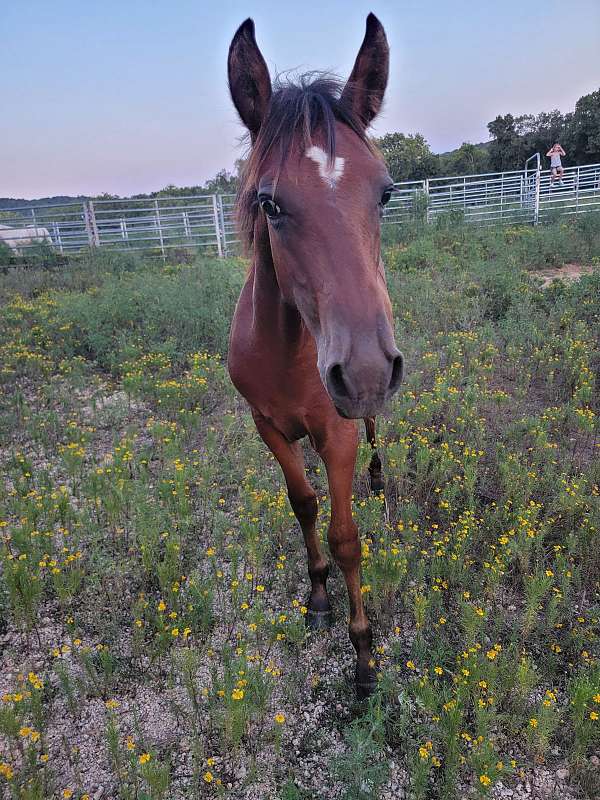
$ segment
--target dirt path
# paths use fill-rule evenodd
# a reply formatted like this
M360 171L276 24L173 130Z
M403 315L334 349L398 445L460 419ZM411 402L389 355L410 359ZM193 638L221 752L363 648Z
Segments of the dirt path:
M590 265L584 265L573 263L569 263L561 267L544 269L535 273L536 276L542 280L542 288L547 288L554 280L560 280L568 282L577 280L583 275L592 273L594 268Z

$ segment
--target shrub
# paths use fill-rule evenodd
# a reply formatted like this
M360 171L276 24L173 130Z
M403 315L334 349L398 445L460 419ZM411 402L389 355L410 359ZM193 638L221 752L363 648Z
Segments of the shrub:
M240 259L219 260L199 258L192 267L184 267L174 272L164 269L146 272L132 271L110 276L93 292L61 295L56 315L63 326L69 326L63 343L70 355L80 355L96 361L106 369L113 370L125 358L130 358L138 350L163 352L175 361L182 361L187 353L201 351L226 352L230 320L243 281L244 269ZM110 264L120 270L129 262L118 261Z

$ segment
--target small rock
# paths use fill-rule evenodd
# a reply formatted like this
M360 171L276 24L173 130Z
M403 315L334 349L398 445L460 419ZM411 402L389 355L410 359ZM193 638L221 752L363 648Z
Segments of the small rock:
M563 781L564 781L568 778L569 774L569 770L566 768L561 768L556 771L556 776L558 780Z

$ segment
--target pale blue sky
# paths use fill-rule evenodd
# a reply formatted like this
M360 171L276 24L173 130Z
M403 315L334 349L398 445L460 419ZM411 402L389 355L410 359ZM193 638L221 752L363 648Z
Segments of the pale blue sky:
M0 71L3 101L0 128L0 196L33 197L57 194L132 193L158 189L167 184L187 185L204 182L223 167L230 168L241 153L237 141L242 131L226 90L226 54L232 34L245 17L254 17L258 41L271 71L292 69L329 69L347 77L363 35L366 14L372 10L384 22L391 48L391 74L385 108L373 129L377 135L390 131L422 132L435 152L451 149L466 141L487 140L486 123L499 113L534 113L550 109L571 110L578 97L600 87L600 0L507 0L495 4L473 0L388 0L278 3L273 0L233 0L223 3L201 0L52 0L0 0Z

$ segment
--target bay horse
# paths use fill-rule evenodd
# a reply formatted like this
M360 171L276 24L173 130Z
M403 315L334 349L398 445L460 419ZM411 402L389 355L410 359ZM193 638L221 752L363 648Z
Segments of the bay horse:
M317 497L306 477L301 441L306 435L326 466L331 500L331 517L328 532L329 548L346 581L350 611L349 635L357 654L356 685L359 698L372 693L376 677L371 628L364 609L360 581L360 542L350 503L358 442L357 419L364 419L373 454L369 469L373 491L382 491L381 464L375 449L375 417L400 386L404 360L394 341L392 313L380 251L380 217L394 187L383 160L367 138L366 129L381 107L388 77L389 52L385 31L376 16L369 14L364 38L346 86L318 73L301 77L298 83L271 83L268 69L256 42L253 21L248 18L235 33L229 49L228 76L232 100L250 135L251 148L241 181L237 203L239 230L254 256L232 320L228 361L231 381L248 402L258 432L283 469L291 506L301 527L307 550L311 590L307 605L307 624L311 627L328 627L332 616L326 586L329 568L316 532Z

